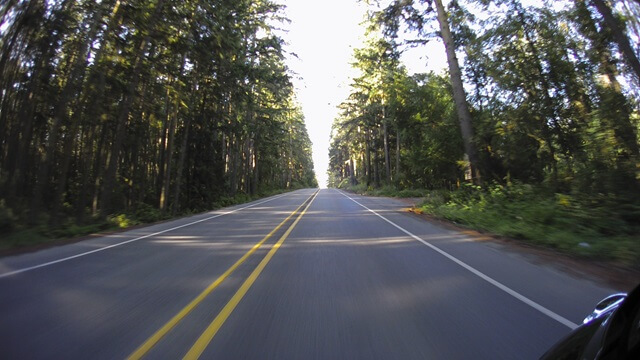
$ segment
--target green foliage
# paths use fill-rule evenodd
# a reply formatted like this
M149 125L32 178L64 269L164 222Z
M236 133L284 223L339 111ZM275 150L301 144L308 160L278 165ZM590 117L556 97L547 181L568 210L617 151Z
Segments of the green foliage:
M168 214L164 213L155 207L144 203L140 203L137 207L134 213L134 217L142 223L150 223L158 221L168 219Z
M300 107L296 103L290 72L284 64L284 42L274 30L283 24L283 7L269 0L249 1L189 0L178 3L166 0L123 2L114 0L94 1L14 1L4 7L0 43L0 232L19 231L14 222L32 228L39 226L60 231L52 236L85 231L68 224L93 222L95 217L119 227L147 222L245 200L267 191L317 185L311 155L311 145Z
M465 53L464 79L473 120L474 146L479 154L479 168L485 183L484 188L467 185L469 157L464 154L449 78L432 73L409 76L403 67L395 63L396 55L406 45L419 46L433 37L428 29L443 28L437 21L430 1L397 1L380 10L371 11L368 29L384 38L373 37L365 48L354 51L354 67L363 74L351 84L351 94L341 106L342 113L334 120L330 149L329 185L365 194L387 196L425 196L424 211L473 227L559 249L570 253L610 259L634 266L639 265L640 173L640 122L638 80L631 67L625 67L620 59L631 65L634 55L620 46L632 32L637 40L640 3L627 1L613 7L614 13L626 13L620 17L623 33L613 28L590 1L565 1L562 9L515 0L495 1L454 1L449 4L448 15L458 53ZM409 44L397 43L402 31L411 32L416 39ZM403 190L413 188L429 189L426 194ZM384 178L390 164L391 181Z
M400 198L422 198L431 193L426 190L418 189L399 189L392 185L387 185L380 188L374 188L370 186L368 187L363 184L354 185L352 186L347 183L340 188L348 191L360 194L372 196L397 197Z
M52 240L36 228L29 228L31 229L18 230L11 233L5 236L3 236L0 242L0 250L30 246L45 243Z
M445 77L431 73L412 76L408 76L405 69L393 62L393 54L385 55L383 50L390 45L383 42L374 42L359 52L360 62L355 64L364 72L363 77L355 80L350 98L341 105L342 113L334 122L329 154L330 158L329 170L330 186L345 186L344 182L347 177L350 185L365 184L365 188L394 185L403 188L430 188L447 187L457 182L464 173L459 165L463 159L462 144L450 88ZM387 58L387 68L379 69L377 57ZM385 125L387 130L387 146L385 151ZM387 166L391 176L386 179Z
M479 153L480 172L487 182L507 183L513 181L545 186L551 191L610 194L619 197L640 192L638 131L640 127L637 92L638 79L633 79L633 71L617 61L616 47L628 34L616 34L600 16L600 11L585 1L566 2L563 10L511 0L451 2L448 11L457 51L465 55L464 75L472 114L476 148ZM398 44L398 33L407 30L418 38L411 45L430 40L431 35L425 29L438 27L430 1L408 2L398 0L390 3L385 9L371 12L369 30L379 30L385 37L370 42L366 48L355 50L355 66L364 74L353 83L351 97L343 104L344 112L335 120L330 151L332 187L348 176L352 184L363 182L378 187L386 184L382 177L387 155L385 136L380 125L387 125L391 145L397 140L397 149L391 148L393 183L402 187L415 187L452 189L464 181L469 159L462 152L462 141L456 122L449 79L431 74L407 77L402 67L394 64L395 54L408 44ZM640 5L626 1L624 7L616 6L613 12L638 13ZM633 27L637 38L637 19L624 15L623 20ZM627 82L620 82L621 75L629 75ZM629 51L621 55L628 61Z
M12 231L3 234L0 240L0 250L4 250L50 244L63 240L76 238L106 231L121 230L134 226L169 219L169 215L147 205L140 204L135 212L115 214L103 221L97 218L85 224L79 224L71 216L65 221L55 226L47 225L46 223L36 226L26 226L18 221L13 222ZM259 195L251 196L247 194L238 194L233 197L221 197L217 202L212 204L207 210L235 205L282 193L282 189L263 190ZM191 215L194 211L184 211L183 216Z
M4 200L0 200L0 234L4 234L12 231L15 227L18 220L11 209L7 207Z
M450 192L436 192L428 195L420 207L424 212L445 218L471 227L557 249L564 252L602 259L613 260L629 266L640 266L640 247L638 241L640 234L640 202L628 199L613 199L609 197L586 197L582 195L552 194L548 189L526 185L517 185L507 186L495 185L487 189L465 186L458 190Z
M75 238L91 234L99 233L99 232L112 229L121 228L121 227L111 221L102 221L86 224L77 224L70 219L68 222L60 226L53 228L49 228L42 226L40 228L40 235L46 237L40 242L48 242L60 239L64 239Z
M107 217L107 222L118 228L122 229L130 227L136 225L140 224L140 222L126 214L115 214Z

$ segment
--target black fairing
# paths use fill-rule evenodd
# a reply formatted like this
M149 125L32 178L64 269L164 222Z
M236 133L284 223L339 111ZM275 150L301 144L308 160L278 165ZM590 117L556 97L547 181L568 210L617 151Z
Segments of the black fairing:
M544 354L541 358L545 360L552 359L566 360L581 359L589 360L594 359L611 360L640 359L640 284L630 292L622 303L616 308L586 324L581 325L560 341Z
M602 323L607 320L608 316L603 316L579 327L574 330L563 339L557 343L540 358L542 360L552 360L550 359L567 360L580 359L587 358L584 353L588 345L594 337L600 328Z

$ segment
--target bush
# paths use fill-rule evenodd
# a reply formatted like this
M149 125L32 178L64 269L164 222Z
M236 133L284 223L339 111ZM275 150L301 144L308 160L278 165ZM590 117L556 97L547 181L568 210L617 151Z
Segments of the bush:
M137 220L143 223L149 223L158 221L166 219L167 217L161 210L146 203L142 203L137 206L134 216Z
M136 220L129 217L128 218L126 214L115 214L107 217L107 222L119 228L127 228L141 223Z
M438 191L428 193L420 207L422 211L479 229L514 238L521 239L569 253L585 256L617 261L625 265L640 266L639 217L628 215L638 213L640 206L632 200L618 199L611 196L586 196L549 193L546 189L523 185L502 186L495 185L484 189L473 186L464 186L460 189L452 192Z
M3 236L2 241L0 241L0 249L6 249L22 247L43 243L49 241L49 239L41 233L41 229L34 228L23 230L15 231L11 233L6 236Z
M417 189L404 189L397 192L396 197L407 198L415 198L424 197L425 195L425 191Z
M0 200L0 234L4 233L8 233L12 231L16 228L16 224L18 220L17 216L15 216L12 210L6 206L4 200Z

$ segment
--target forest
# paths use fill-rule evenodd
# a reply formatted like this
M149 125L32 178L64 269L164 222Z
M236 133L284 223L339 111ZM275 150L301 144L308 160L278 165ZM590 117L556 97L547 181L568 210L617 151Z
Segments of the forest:
M291 81L292 74L285 64L284 40L273 30L284 21L283 6L268 0L210 0L206 1L128 0L6 0L0 4L0 234L2 247L12 246L11 234L28 230L41 237L68 236L115 224L123 225L151 221L192 212L203 211L286 189L317 186L311 156L311 144Z
M640 265L640 162L638 134L640 127L640 1L626 0L521 1L517 0L456 0L446 3L441 0L394 0L381 5L373 0L367 17L367 45L353 51L353 65L361 74L352 81L350 95L340 106L340 114L334 121L331 135L329 185L369 193L426 196L422 211L503 235L532 240L562 249L615 259L627 264ZM409 74L401 61L401 53L410 47L420 48L439 38L448 61L447 73Z

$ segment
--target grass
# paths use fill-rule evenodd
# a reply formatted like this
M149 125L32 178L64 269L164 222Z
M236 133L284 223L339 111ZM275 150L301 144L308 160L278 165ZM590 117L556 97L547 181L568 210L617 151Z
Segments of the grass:
M625 267L640 268L640 204L637 199L620 198L610 195L597 194L593 195L579 194L574 195L550 193L547 189L526 185L518 185L506 186L494 185L488 188L483 188L467 185L455 191L437 190L433 191L407 190L398 191L390 187L377 189L348 188L349 190L364 194L379 196L422 197L423 201L417 208L422 212L478 230L519 240L549 248L568 254L593 259L611 261Z
M402 198L421 198L427 196L429 192L423 189L397 189L395 186L387 185L377 188L371 186L367 187L365 184L361 184L353 186L348 185L348 182L344 182L338 187L346 190L360 194L372 196L397 197Z
M110 215L104 221L94 218L84 224L77 224L73 217L68 217L58 225L49 225L47 216L43 217L40 225L32 226L27 225L25 221L16 216L11 209L7 208L0 199L0 251L5 251L13 249L25 248L56 243L61 241L80 237L92 234L129 228L137 225L148 224L173 218L170 213L162 211L147 204L139 204L134 211L117 213ZM222 197L212 204L208 210L202 209L208 211L243 203L293 190L296 189L283 190L282 189L264 191L254 197L243 193L232 197ZM186 216L198 212L189 210L181 213L176 217Z

